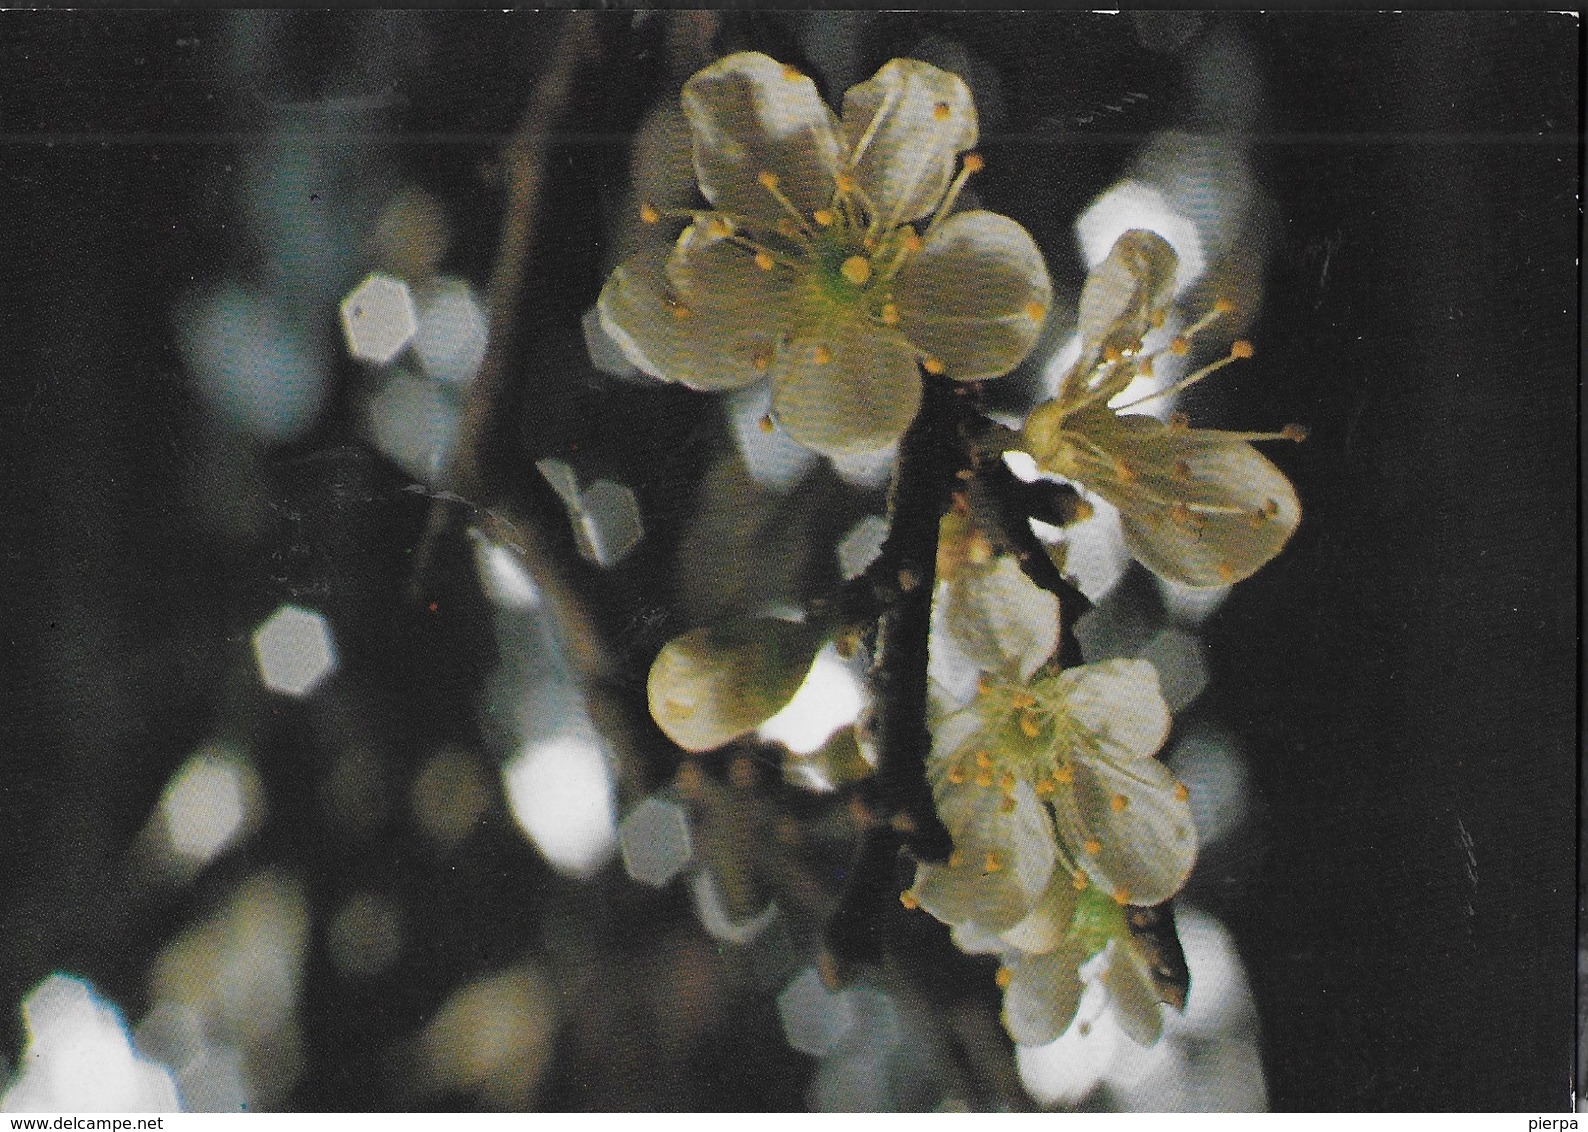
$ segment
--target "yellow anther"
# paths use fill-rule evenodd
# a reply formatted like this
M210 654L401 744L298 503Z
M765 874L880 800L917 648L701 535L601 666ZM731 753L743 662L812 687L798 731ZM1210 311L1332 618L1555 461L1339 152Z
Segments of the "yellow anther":
M1172 340L1169 346L1170 352L1177 356L1184 356L1189 353L1190 347L1190 340L1182 336Z
M1053 781L1060 785L1068 785L1074 782L1074 770L1072 766L1066 764L1055 769L1052 774Z
M830 227L835 221L835 214L829 209L818 209L813 212L813 218L818 225L822 227Z
M1046 317L1046 308L1039 302L1032 300L1025 304L1023 309L1025 314L1030 318L1036 321L1040 321Z
M1083 522L1093 517L1096 508L1089 502L1083 499L1077 499L1073 505L1073 522Z
M983 788L990 788L993 784L994 780L994 776L991 770L984 769L978 772L975 781L976 785Z
M1174 788L1174 795L1178 801L1187 801L1189 797L1189 791L1185 783L1177 782Z
M984 564L992 560L994 553L992 545L985 535L980 532L976 532L967 540L965 554L966 560L973 564Z
M1050 780L1044 779L1038 781L1035 786L1035 792L1039 798L1047 799L1056 793L1056 787Z
M720 216L713 216L707 223L707 233L715 239L726 239L734 233L734 225L727 219Z
M899 900L902 906L908 910L912 911L917 910L920 906L918 898L909 890L905 890L900 893Z
M1013 981L1014 973L1010 968L1004 967L1000 967L995 976L995 983L1001 989L1007 989Z
M1231 347L1230 356L1237 359L1250 359L1254 354L1254 346L1249 340L1241 339L1234 342Z
M1110 808L1115 812L1121 812L1127 808L1129 804L1129 800L1124 794L1115 794L1110 799Z
M924 241L919 234L911 230L904 238L903 245L906 251L910 253L915 253L921 251L924 246Z
M660 218L660 214L654 206L647 202L641 204L639 211L639 216L643 223L648 224L655 224L659 222Z
M756 252L754 256L754 261L757 267L764 272L769 272L773 270L775 262L771 254L766 251L762 250Z
M1017 783L1015 776L1011 773L1006 771L1001 776L999 780L999 787L1006 793L1011 793L1015 790Z
M1153 376L1154 370L1154 361L1152 355L1146 355L1139 359L1136 367L1138 376L1145 377L1149 377Z
M786 217L779 219L775 227L780 234L790 239L796 239L800 236L799 228L793 219Z
M1010 699L1011 706L1017 709L1027 709L1035 706L1037 701L1033 695L1023 690L1018 690L1011 694Z
M1138 478L1135 472L1122 458L1115 458L1113 469L1116 478L1125 483L1132 483Z
M773 191L777 189L780 183L779 177L775 174L769 171L763 171L758 174L758 181L763 187L769 191Z
M1130 894L1128 890L1124 888L1117 888L1113 894L1113 899L1119 905L1124 906L1130 904Z
M915 819L910 814L902 812L894 815L890 820L889 825L896 832L907 835L914 834L919 830Z
M1215 300L1212 308L1214 312L1221 315L1230 313L1234 310L1235 304L1230 300L1221 296Z
M823 365L830 363L833 357L831 352L825 345L817 345L813 352L813 359L816 364Z
M944 373L945 367L941 361L934 357L927 357L923 362L923 367L929 374L940 375Z
M855 177L848 173L838 173L835 178L835 184L838 192L848 195L856 192L858 185Z
M1167 312L1164 310L1159 310L1152 313L1149 317L1149 325L1155 329L1160 329L1165 325L1167 318Z
M1167 424L1170 430L1178 432L1182 432L1190 429L1190 419L1184 412L1174 412L1170 414Z
M770 415L763 415L758 422L759 429L764 433L772 433L775 429L775 425Z
M1197 525L1188 505L1183 502L1175 502L1170 509L1171 519L1177 524L1183 527L1192 528Z
M846 259L841 266L840 271L846 280L856 286L862 286L868 281L871 275L871 263L865 256L855 255Z
M1027 712L1020 717L1019 726L1023 734L1028 738L1035 739L1040 734L1041 726L1034 714Z
M1226 583L1232 583L1236 580L1238 573L1234 567L1228 562L1218 564L1217 571L1222 581Z
M956 785L962 785L967 779L967 773L964 767L959 764L955 764L949 770L947 774L947 778L950 783Z
M1285 425L1281 432L1282 438L1299 443L1305 440L1309 434L1309 428L1304 425L1292 423Z
M668 308L675 319L684 320L691 318L694 313L690 307L675 300L668 303Z
M963 168L969 173L973 174L978 173L985 168L985 161L981 154L974 152L970 152L965 155L963 159Z
M1123 354L1120 348L1115 345L1109 344L1103 349L1103 360L1108 363L1116 363L1123 359Z
M994 762L989 752L985 751L977 751L974 756L976 764L981 768L988 768L992 766Z
M1266 518L1273 518L1277 516L1280 509L1279 501L1270 498L1265 501L1262 510Z
M934 120L939 121L945 121L950 117L951 109L949 103L940 101L933 106L932 112Z
M1076 872L1072 877L1072 887L1077 891L1085 891L1089 886L1089 882L1085 874L1081 872Z
M999 853L995 850L989 850L985 856L984 865L984 872L989 873L994 873L1003 869L1004 863Z
M1017 799L1012 795L1006 795L1000 802L999 808L1000 812L1005 814L1013 812L1017 805Z
M894 326L898 324L899 320L899 313L897 305L891 302L883 304L880 313L880 318L883 324L889 326Z
M1083 848L1086 853L1094 856L1100 854L1102 847L1100 841L1093 839L1088 839L1084 844Z
M985 695L989 694L993 689L993 685L984 674L977 678L977 690L978 694Z
M771 354L766 351L758 351L752 357L752 364L758 371L763 371L769 368L772 360Z
M803 77L802 72L797 68L790 64L784 64L781 69L781 73L783 78L790 81L797 80Z
M951 853L947 863L948 867L952 869L957 869L963 865L963 855L960 851L956 850Z
M862 245L866 252L870 253L875 251L878 245L877 239L874 235L868 234L862 239Z

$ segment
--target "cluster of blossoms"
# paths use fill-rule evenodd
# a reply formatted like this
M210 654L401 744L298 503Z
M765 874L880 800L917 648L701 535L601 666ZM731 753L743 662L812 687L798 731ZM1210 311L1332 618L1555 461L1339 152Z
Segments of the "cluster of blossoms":
M741 52L698 72L683 89L700 189L712 209L680 214L682 231L617 268L599 299L603 325L642 370L698 389L727 390L770 378L775 422L803 445L833 457L883 450L898 441L922 407L922 371L968 381L1006 374L1032 350L1052 298L1042 255L1020 225L987 211L953 211L965 179L980 168L975 110L962 80L919 61L895 60L848 93L836 118L805 76L762 55ZM963 951L1000 954L1005 1026L1018 1043L1048 1043L1071 1027L1086 984L1099 981L1127 1034L1150 1045L1162 1030L1158 1006L1179 996L1150 937L1153 907L1169 901L1189 879L1198 850L1186 789L1157 758L1172 725L1154 667L1141 659L1060 667L1061 602L997 536L988 537L963 496L939 526L934 626L919 647L956 652L982 674L967 706L937 698L926 777L954 850L943 863L921 863L902 901L947 923ZM1225 357L1132 401L1126 390L1231 310L1223 301L1169 339L1177 257L1159 235L1129 230L1088 277L1078 304L1079 354L1048 399L996 447L1026 451L1041 470L1115 506L1132 556L1168 581L1206 589L1245 579L1279 552L1300 520L1290 482L1250 442L1303 435L1196 430L1178 413L1162 421L1137 409L1183 390L1253 350L1238 340ZM789 702L820 648L845 627L816 617L806 624L755 618L697 629L670 642L652 666L648 688L653 718L688 751L713 750L754 729ZM969 454L970 463L999 456L987 447ZM643 219L659 225L669 218L646 206Z
M1042 255L1025 229L1006 217L982 210L953 211L962 186L981 166L975 108L963 80L920 61L894 60L845 94L840 118L824 104L810 78L759 53L737 53L695 74L682 89L699 187L712 209L679 214L688 223L674 241L661 240L614 271L598 302L604 327L640 370L700 390L732 390L770 379L773 418L796 442L833 457L869 453L896 443L921 404L920 370L968 381L1006 374L1032 349L1051 303L1051 285ZM659 226L669 218L646 205L641 216Z

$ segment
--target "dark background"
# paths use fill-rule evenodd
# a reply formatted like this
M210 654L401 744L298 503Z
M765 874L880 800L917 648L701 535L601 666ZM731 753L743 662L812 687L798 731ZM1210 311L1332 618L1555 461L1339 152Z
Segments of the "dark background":
M1226 884L1204 877L1203 902L1232 928L1254 984L1273 1108L1563 1111L1571 1100L1576 969L1578 409L1580 32L1573 17L1541 14L1220 13L1256 50L1269 100L1251 152L1276 211L1255 365L1228 380L1244 422L1306 421L1312 438L1275 456L1295 480L1307 517L1288 551L1237 592L1210 624L1214 704L1247 743L1263 811L1252 860ZM249 105L217 58L220 14L5 13L0 23L0 241L6 264L0 311L0 490L4 496L0 574L0 1012L52 968L81 970L129 1008L140 1002L142 964L184 915L183 906L132 906L117 893L114 867L178 758L209 730L225 698L222 660L291 585L313 575L355 579L332 593L372 627L349 647L388 666L369 711L390 726L466 732L482 660L477 599L460 582L445 626L382 613L424 517L394 471L346 452L346 409L335 405L312 435L269 457L264 495L298 517L239 547L196 523L191 472L207 458L172 334L171 307L192 283L250 255L231 235L237 148L248 141ZM1005 154L1027 153L1052 206L1047 229L1023 215L1064 280L1069 220L1118 172L1146 132L1172 123L1176 71L1141 47L1128 17L917 14L881 17L860 55L875 65L926 30L953 35L998 68L1012 116ZM483 280L492 254L494 195L473 175L522 106L546 37L545 17L410 13L391 20L394 52L420 27L428 52L405 71L406 123L429 140L394 145L391 157L453 205L459 235L452 269ZM568 269L525 296L532 324L570 339L601 283L587 194L622 181L626 139L657 75L616 13L608 33L628 68L597 83L582 130L611 142L571 144L550 207L548 254ZM497 830L473 879L415 878L413 891L447 924L394 1015L421 1015L455 972L511 948L534 923L516 878L535 873L531 852L507 830ZM305 1108L380 1107L359 1059L358 1030L395 1016L343 998L310 974L311 1073L294 1101ZM782 1050L774 1028L723 1047L671 1103L797 1107L800 1059ZM284 97L310 97L359 16L302 15L287 67L261 81ZM326 877L376 866L307 822L266 842ZM1151 95L1122 117L1052 134L1040 124L1127 89ZM735 15L728 26L775 56L791 39L777 15ZM635 460L666 451L664 424L635 426ZM265 771L289 798L293 766Z

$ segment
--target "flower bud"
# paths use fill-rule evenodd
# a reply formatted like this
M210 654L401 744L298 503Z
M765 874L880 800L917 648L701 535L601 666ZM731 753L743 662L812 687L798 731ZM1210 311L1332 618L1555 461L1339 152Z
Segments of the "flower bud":
M672 640L664 647L651 667L648 683L650 713L665 733L681 747L694 752L715 749L759 726L786 706L805 679L816 655L827 639L823 630L808 624L766 618L741 619L695 629Z

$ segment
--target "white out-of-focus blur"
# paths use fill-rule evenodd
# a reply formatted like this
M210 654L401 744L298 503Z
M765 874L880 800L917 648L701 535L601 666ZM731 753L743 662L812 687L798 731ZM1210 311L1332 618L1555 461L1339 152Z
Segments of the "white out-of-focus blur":
M782 743L798 754L810 754L820 749L837 730L856 721L864 704L861 682L849 663L839 657L834 647L830 645L819 652L806 679L787 705L759 728L757 733L763 740Z
M202 868L258 824L262 816L262 793L257 773L246 757L228 747L217 744L201 749L185 761L168 783L159 802L159 816L163 828L165 847L189 868Z
M122 1014L115 1005L101 998L87 982L58 972L48 977L23 999L22 1012L27 1038L16 1074L0 1098L0 1112L181 1112L175 1081L166 1067L142 1056L135 1050Z
M308 696L335 670L337 662L330 627L322 614L287 603L279 608L253 634L253 646L261 682L273 692L298 698Z
M592 875L608 860L617 846L612 773L596 739L577 733L529 743L502 768L503 785L514 820L554 869L580 878Z
M418 330L418 317L412 294L406 283L387 275L372 272L341 303L339 311L348 352L358 360L377 365L388 365L412 342Z

